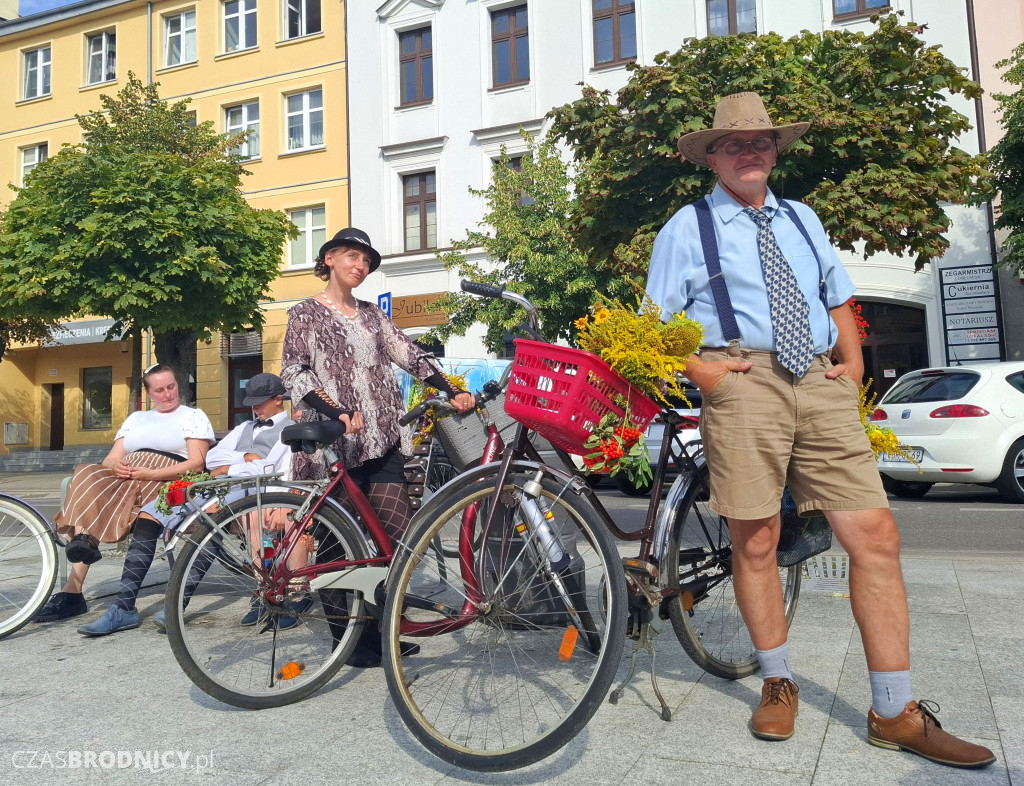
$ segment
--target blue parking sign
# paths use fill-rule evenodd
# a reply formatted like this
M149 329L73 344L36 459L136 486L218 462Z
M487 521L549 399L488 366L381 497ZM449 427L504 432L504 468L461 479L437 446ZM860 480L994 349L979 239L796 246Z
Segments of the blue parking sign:
M389 292L379 294L377 299L379 308L391 319L392 314L392 300L390 291Z

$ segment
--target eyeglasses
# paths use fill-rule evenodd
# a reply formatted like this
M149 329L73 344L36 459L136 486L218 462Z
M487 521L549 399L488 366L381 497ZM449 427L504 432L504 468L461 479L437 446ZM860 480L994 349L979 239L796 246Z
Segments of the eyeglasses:
M748 149L758 154L765 154L770 152L776 148L776 141L774 137L768 136L761 136L751 140L744 141L734 139L726 142L713 149L706 151L713 154L722 153L729 157L737 157L745 153Z

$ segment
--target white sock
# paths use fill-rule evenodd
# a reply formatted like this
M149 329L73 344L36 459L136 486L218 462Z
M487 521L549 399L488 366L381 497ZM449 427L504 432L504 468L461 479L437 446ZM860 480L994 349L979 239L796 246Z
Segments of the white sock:
M911 685L911 670L888 672L868 671L872 694L872 709L883 718L894 718L903 712L907 703L913 700Z
M788 641L780 646L770 650L755 650L760 668L762 679L781 677L792 681L792 675L789 668L789 662Z

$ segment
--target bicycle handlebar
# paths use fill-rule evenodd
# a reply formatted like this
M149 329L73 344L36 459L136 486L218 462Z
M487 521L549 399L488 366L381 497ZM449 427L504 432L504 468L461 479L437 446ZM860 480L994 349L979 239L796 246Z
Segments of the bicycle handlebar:
M462 290L467 293L489 298L499 299L503 297L506 288L479 282L475 282L468 280L462 280L460 285Z
M537 340L544 341L535 307L526 297L498 286L466 280L462 280L460 286L464 292L482 297L507 300L520 306L527 312L528 320L528 325L524 325L527 332Z

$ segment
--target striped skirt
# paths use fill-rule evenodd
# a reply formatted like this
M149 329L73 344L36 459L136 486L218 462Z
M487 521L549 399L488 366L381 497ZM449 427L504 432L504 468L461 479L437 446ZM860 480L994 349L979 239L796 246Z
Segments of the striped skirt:
M120 542L128 535L141 508L156 498L160 487L167 481L145 481L121 479L111 470L99 464L84 464L76 467L64 506L54 519L60 533L66 535L84 532L104 543ZM139 450L128 453L124 460L132 466L161 469L178 463L186 459L146 450Z

